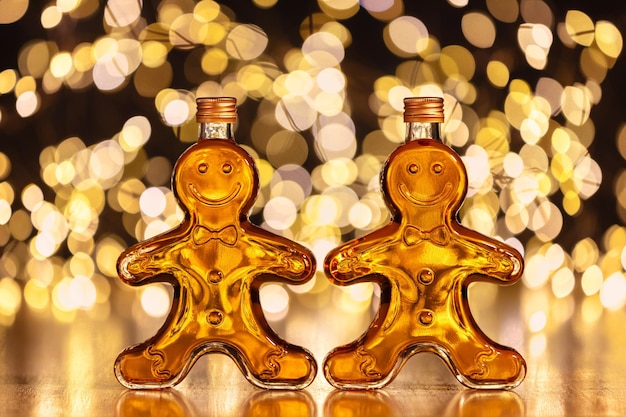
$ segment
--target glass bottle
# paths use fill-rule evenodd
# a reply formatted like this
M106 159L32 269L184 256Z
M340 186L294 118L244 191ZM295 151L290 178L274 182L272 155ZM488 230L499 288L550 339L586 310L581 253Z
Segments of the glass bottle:
M232 358L245 376L253 385L263 388L300 389L310 384L315 377L317 366L312 354L305 349L288 343L275 334L264 317L259 298L259 289L263 283L273 281L300 285L311 279L315 272L315 259L308 249L286 238L275 235L252 224L247 216L257 197L259 179L253 158L235 142L236 100L228 97L198 98L196 118L200 129L199 139L180 156L175 165L172 180L173 192L184 213L184 220L171 230L134 245L122 253L117 261L118 275L126 283L135 287L155 282L168 282L174 289L171 309L163 325L154 336L142 343L129 347L119 354L114 366L115 374L121 384L130 389L158 389L171 387L182 381L196 360L204 353L220 352Z
M379 310L368 329L356 341L335 348L326 357L323 364L325 377L334 387L346 389L370 389L384 387L395 378L408 358L419 352L431 352L441 357L459 381L470 388L510 389L518 385L525 376L526 364L520 354L491 340L480 330L472 316L468 303L468 285L476 281L510 284L518 280L522 275L523 259L516 250L503 243L462 226L456 215L466 195L467 187L467 174L461 159L453 150L439 141L440 125L443 121L443 99L434 97L414 97L405 99L406 142L390 154L381 173L382 194L392 215L389 223L365 236L352 240L330 251L324 261L325 272L332 283L343 286L361 282L375 282L381 289Z

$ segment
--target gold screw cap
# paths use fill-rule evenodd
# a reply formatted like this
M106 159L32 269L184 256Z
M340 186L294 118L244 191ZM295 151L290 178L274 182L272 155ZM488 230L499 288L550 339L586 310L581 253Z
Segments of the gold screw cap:
M408 97L404 99L404 121L407 122L443 123L444 119L443 102L443 98L439 97Z
M215 122L228 123L234 123L237 119L236 98L232 97L201 97L196 100L197 107L196 120L199 123Z

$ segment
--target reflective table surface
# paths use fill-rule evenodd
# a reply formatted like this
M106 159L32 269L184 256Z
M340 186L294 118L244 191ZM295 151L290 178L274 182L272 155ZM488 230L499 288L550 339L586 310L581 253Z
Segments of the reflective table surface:
M118 353L127 346L144 340L156 331L163 319L120 315L115 307L107 314L79 313L66 321L22 307L11 326L0 327L0 402L4 416L280 416L626 416L626 312L601 310L593 316L588 307L570 300L550 299L548 320L538 326L528 319L528 311L537 295L507 288L489 301L474 296L472 309L479 325L494 340L518 350L527 359L528 371L524 382L512 391L470 390L458 383L439 358L429 353L415 355L406 364L397 378L386 388L375 391L339 391L329 385L320 371L312 384L302 391L265 391L249 385L230 357L219 354L206 355L198 360L185 380L175 388L161 391L133 391L122 388L113 375L113 363ZM278 334L292 342L310 348L319 363L331 348L356 338L367 327L375 308L354 315L327 309L313 309L311 303L295 303L286 319L270 322ZM470 296L478 291L471 287Z

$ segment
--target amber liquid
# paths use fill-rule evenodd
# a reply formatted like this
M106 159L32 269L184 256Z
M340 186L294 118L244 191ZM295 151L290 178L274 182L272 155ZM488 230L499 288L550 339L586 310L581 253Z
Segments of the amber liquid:
M522 277L523 259L518 252L505 244L466 228L458 223L456 215L466 195L467 175L461 159L448 147L433 139L419 139L400 146L389 157L382 173L382 191L392 215L390 223L366 236L348 242L330 252L325 259L325 273L334 284L345 285L362 282L374 282L381 287L380 307L368 330L356 341L333 349L325 358L323 366L326 378L334 387L348 389L382 388L394 379L407 359L415 353L425 351L434 353L441 357L461 383L472 388L513 388L524 379L526 366L524 359L514 350L500 345L489 339L478 327L470 311L467 295L469 283L476 281L510 284Z
M312 383L317 369L313 356L305 349L288 343L276 335L265 320L259 300L259 289L263 283L273 281L295 284L307 283L315 274L315 261L311 252L299 244L266 231L250 223L247 215L258 193L258 177L252 158L231 139L210 139L199 141L184 152L178 160L173 174L173 190L185 214L184 222L172 230L137 244L123 252L118 260L118 272L121 279L130 285L139 286L157 282L167 282L174 287L173 302L169 314L160 330L149 340L124 350L115 361L115 373L121 384L129 388L168 388L180 382L200 355L209 352L221 352L231 357L251 383L263 388L300 389Z

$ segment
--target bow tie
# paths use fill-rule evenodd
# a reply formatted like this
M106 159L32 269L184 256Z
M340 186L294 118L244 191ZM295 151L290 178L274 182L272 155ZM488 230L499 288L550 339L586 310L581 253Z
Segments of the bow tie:
M194 228L192 236L194 243L201 245L204 244L213 239L217 240L228 246L233 246L237 241L238 237L237 228L233 225L229 225L217 230L212 230L204 226L199 225Z
M423 241L429 241L439 246L444 246L448 244L450 239L450 235L446 228L442 225L435 228L429 231L423 231L414 226L407 226L404 231L403 235L403 239L406 245L409 246L415 245Z

